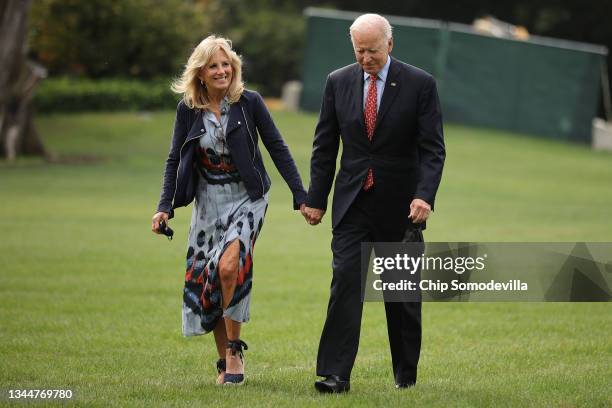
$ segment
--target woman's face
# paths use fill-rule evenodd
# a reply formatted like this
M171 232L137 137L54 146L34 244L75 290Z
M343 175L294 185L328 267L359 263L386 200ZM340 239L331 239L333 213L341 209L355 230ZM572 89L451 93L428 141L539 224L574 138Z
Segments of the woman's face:
M229 57L225 53L223 50L218 50L211 58L206 65L200 69L199 77L204 83L208 92L225 92L229 87L232 80L233 72Z

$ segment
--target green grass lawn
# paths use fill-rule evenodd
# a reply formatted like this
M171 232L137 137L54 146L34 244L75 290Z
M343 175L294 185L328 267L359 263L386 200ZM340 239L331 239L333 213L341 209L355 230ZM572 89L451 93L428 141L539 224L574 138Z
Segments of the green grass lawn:
M251 322L242 329L247 344L247 385L230 389L214 386L216 357L211 336L183 339L180 330L184 261L190 209L180 209L171 224L177 234L172 242L150 233L150 219L156 207L174 114L167 112L150 114L89 114L42 116L36 122L50 150L72 159L49 165L37 159L23 159L11 164L0 163L0 388L70 388L81 406L412 406L612 406L612 315L609 303L426 303L423 308L423 342L418 387L403 391L394 390L383 306L372 302L365 305L360 348L352 378L352 391L346 396L320 396L314 389L316 351L326 309L331 274L330 220L328 215L321 226L311 227L292 209L289 191L268 159L268 167L273 183L267 220L257 245ZM431 241L612 241L612 154L592 152L585 147L486 130L447 125L447 162L435 209L424 238ZM316 115L277 113L273 114L291 149L303 176L307 179L311 143Z

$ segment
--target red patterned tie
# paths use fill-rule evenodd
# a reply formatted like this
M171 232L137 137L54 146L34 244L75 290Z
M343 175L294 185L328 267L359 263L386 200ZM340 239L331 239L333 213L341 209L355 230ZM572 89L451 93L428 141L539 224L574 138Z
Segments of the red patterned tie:
M370 75L369 81L370 81L367 94L364 113L367 135L371 143L373 138L377 115L377 87L376 85L377 75ZM363 189L367 191L374 185L373 170L369 168L364 184Z

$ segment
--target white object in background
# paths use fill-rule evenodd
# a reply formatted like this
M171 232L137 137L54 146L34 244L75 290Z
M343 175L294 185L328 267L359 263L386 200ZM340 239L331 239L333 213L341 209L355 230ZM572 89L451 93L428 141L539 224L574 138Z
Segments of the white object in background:
M612 151L612 123L604 120L600 118L594 118L592 124L593 122L593 129L592 148L596 150L603 150Z
M283 85L281 98L285 109L289 111L297 111L299 108L300 97L302 89L302 83L299 81L288 81Z

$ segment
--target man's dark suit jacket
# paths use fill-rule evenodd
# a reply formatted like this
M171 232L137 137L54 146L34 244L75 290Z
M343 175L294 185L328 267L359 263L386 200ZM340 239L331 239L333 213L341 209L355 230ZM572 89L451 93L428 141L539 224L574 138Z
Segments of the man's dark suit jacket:
M407 218L411 201L415 198L420 198L434 207L435 196L440 182L445 155L440 106L434 78L424 71L392 58L377 115L377 120L372 142L368 139L365 127L363 103L364 76L361 66L356 63L332 72L327 78L320 115L314 138L311 165L311 180L307 204L311 208L326 209L328 196L333 182L340 137L342 138L343 149L339 171L336 177L332 213L332 228L337 227L348 209L362 187L369 167L373 169L375 186L390 202L405 203Z

